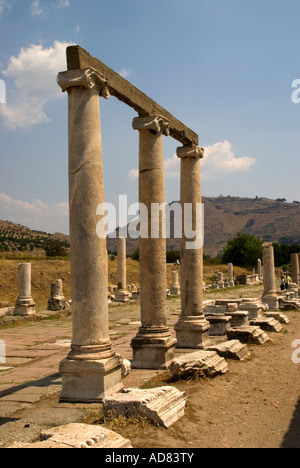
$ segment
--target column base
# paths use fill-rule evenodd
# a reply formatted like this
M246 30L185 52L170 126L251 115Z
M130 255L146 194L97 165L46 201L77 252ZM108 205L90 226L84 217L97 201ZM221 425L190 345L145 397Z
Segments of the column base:
M161 329L157 328L149 329L145 329L141 328L137 336L132 340L131 345L133 353L132 369L162 369L160 370L168 369L169 365L175 357L176 348L176 340L173 339L167 328Z
M181 318L174 328L176 332L177 343L176 348L203 349L210 345L209 333L210 325L204 316L192 316L190 317L186 316Z
M269 310L279 310L279 300L278 296L274 295L273 296L267 295L263 295L262 299L262 303L266 304L269 306Z
M120 302L124 303L129 302L130 298L130 293L128 291L122 290L117 290L115 294L115 302Z
M62 391L60 397L60 402L64 402L97 403L102 401L105 397L118 392L123 389L121 374L122 357L116 353L113 357L107 359L95 360L80 360L65 359L60 363L59 370L62 376Z
M33 300L32 299L28 299L28 300L17 301L14 308L14 315L17 316L22 316L35 315L36 313L35 308L35 304Z

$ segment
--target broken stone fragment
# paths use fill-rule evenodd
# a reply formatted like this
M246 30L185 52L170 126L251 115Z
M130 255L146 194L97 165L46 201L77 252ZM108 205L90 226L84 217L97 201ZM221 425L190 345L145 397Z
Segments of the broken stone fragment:
M106 448L104 449L113 448L132 448L131 442L120 435L114 432L99 426L72 423L68 425L48 429L42 432L40 438L41 442L30 444L16 444L10 448L71 448L75 449L84 448Z
M184 415L184 410L186 402L186 397L185 393L181 392L174 387L161 387L159 388L143 390L139 389L127 389L120 393L108 397L103 400L103 414L107 417L117 418L121 416L127 418L145 418L163 427L168 428Z
M196 377L205 377L212 378L218 375L224 374L228 372L228 365L224 358L220 357L215 351L207 351L205 350L183 355L173 360L169 368L170 371L174 379L186 379Z
M237 340L232 340L222 343L213 345L208 348L209 351L215 351L220 356L226 359L238 360L242 361L246 359L250 354L249 350L246 344L242 344Z

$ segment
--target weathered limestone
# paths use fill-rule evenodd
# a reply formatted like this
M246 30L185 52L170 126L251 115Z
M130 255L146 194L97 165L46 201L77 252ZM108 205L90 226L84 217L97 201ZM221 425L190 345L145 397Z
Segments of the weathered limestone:
M118 418L120 416L127 418L138 418L136 417L146 418L168 429L173 424L184 415L184 410L186 403L186 394L178 390L174 387L161 387L159 388L145 390L135 389L127 389L120 393L104 399L103 404L103 412L106 417Z
M206 316L206 320L208 321L210 325L209 334L211 336L221 336L226 335L227 330L232 327L231 320L232 322L232 317L219 314L217 314L213 316Z
M174 379L187 379L196 377L200 378L205 377L212 378L224 374L228 372L228 365L224 358L220 357L217 353L212 351L203 350L185 354L173 360L169 367L169 369Z
M258 317L258 318L251 320L250 323L251 326L258 326L263 330L269 332L273 332L278 333L282 331L282 326L279 321L272 317Z
M112 350L108 328L106 232L97 232L97 207L104 202L102 151L100 118L99 95L109 98L106 79L92 68L78 70L69 70L58 75L58 83L64 91L68 90L69 110L69 190L70 214L72 306L73 316L73 333L71 351L66 359L60 363L60 371L62 375L62 386L61 401L80 402L99 402L107 395L119 391L123 386L121 382L121 357Z
M242 344L239 340L232 340L217 344L212 345L207 348L208 351L213 351L217 352L217 354L225 359L244 361L248 357L250 356L250 352L246 344Z
M228 340L238 340L243 343L247 344L251 344L262 345L269 341L269 338L267 334L257 326L244 326L240 327L236 327L228 330L227 333Z
M18 269L19 291L19 295L14 308L14 315L19 316L35 315L35 304L32 298L31 291L31 263L22 263L24 264L19 264Z
M194 242L197 240L199 245L195 245L193 249L187 248L187 243L192 241L185 236L185 230L184 221L187 217L187 209L188 205L192 206L192 222L193 230L196 231L196 222L200 223L199 218L201 207L201 192L200 161L204 153L203 149L197 146L192 146L188 147L182 147L177 149L177 155L181 160L181 187L180 194L183 219L183 224L181 246L181 313L180 318L175 327L178 348L195 348L204 349L209 343L209 328L210 326L203 313L203 243L201 239L192 238Z
M177 270L174 270L172 274L172 285L170 291L170 295L178 296L182 294L181 293L179 282L179 275Z
M292 276L293 283L297 285L297 288L299 285L299 272L300 274L299 267L299 260L298 255L296 252L295 254L291 254Z
M278 299L276 287L275 266L274 251L272 243L265 243L263 247L263 254L264 276L264 291L262 299L262 302L268 305L270 310L276 310L279 308L279 304Z
M71 308L69 304L65 299L63 291L63 281L61 279L54 281L51 285L51 295L48 301L48 310L55 311L66 310L64 309Z
M133 351L133 368L148 368L155 369L167 366L175 355L175 347L176 341L172 337L167 325L166 292L167 287L166 278L166 240L164 235L165 225L165 207L163 149L163 135L169 135L169 126L167 121L157 115L148 117L138 117L133 120L133 128L139 131L139 199L140 203L146 206L148 219L140 216L141 229L145 232L148 228L148 237L141 235L139 240L140 252L140 279L141 319L142 325L136 337L132 340L131 344ZM156 228L153 233L153 225L152 214L153 204L159 204L161 211L156 220Z
M44 430L40 436L40 442L29 444L16 444L10 448L41 449L51 448L54 449L108 449L112 448L116 449L127 448L132 448L131 442L120 435L101 426L73 423L66 425Z
M127 280L126 247L126 238L118 238L117 243L117 275L118 289L115 295L115 301L124 303L130 301L130 294L127 290Z
M263 278L262 269L262 262L259 258L257 261L257 270L259 279L261 282Z
M232 263L229 263L228 266L228 279L229 287L233 287L235 286L234 277L234 267Z

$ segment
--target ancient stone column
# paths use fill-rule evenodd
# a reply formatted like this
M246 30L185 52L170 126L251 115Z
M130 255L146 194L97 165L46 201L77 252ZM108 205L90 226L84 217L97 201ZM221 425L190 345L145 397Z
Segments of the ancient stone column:
M183 147L177 149L177 155L181 160L181 193L182 221L183 225L181 245L181 315L179 320L175 327L178 348L203 348L209 344L209 330L210 326L203 313L203 239L188 239L186 229L186 221L188 217L188 212L191 206L191 223L195 232L198 225L202 229L201 192L200 160L203 156L203 149L199 147L195 146L193 147ZM194 245L190 243L194 241Z
M142 325L137 335L132 341L131 345L133 349L133 367L156 369L166 367L174 357L176 340L173 339L167 325L166 292L167 287L166 278L166 241L164 234L164 219L165 204L163 152L163 134L169 135L169 123L160 117L151 117L139 117L133 120L133 128L139 131L139 201L147 210L147 214L140 215L141 231L139 243L140 251L140 279L141 319ZM151 223L152 204L159 204L162 211L160 216ZM156 220L158 228L151 232Z
M118 289L115 296L115 302L128 302L130 298L130 294L127 290L127 269L126 246L126 238L118 238L117 243L117 275Z
M170 294L175 296L179 296L181 293L179 283L179 274L177 270L176 270L172 272L172 285L170 290Z
M263 246L263 255L264 277L264 291L262 299L262 302L268 305L270 309L275 310L279 308L279 304L278 299L276 285L275 267L274 250L272 243L265 243Z
M48 310L55 311L65 310L65 309L70 307L68 303L66 302L63 291L63 282L60 278L51 284L51 293L50 297L48 301Z
M232 263L229 263L228 266L228 279L229 287L233 287L235 286L234 279L234 267Z
M292 275L293 284L294 282L298 287L299 285L299 262L298 253L294 253L296 254L291 254Z
M108 325L106 232L97 233L96 229L99 218L96 214L97 207L104 202L103 169L100 118L99 95L108 98L107 82L98 72L91 68L61 72L58 77L58 83L64 91L68 90L69 110L69 181L71 264L72 303L73 321L73 333L71 351L66 359L61 362L62 386L61 401L98 402L108 395L117 392L122 388L121 377L121 357L112 350Z
M14 311L14 315L19 316L35 315L35 304L32 298L31 291L31 263L22 263L24 264L19 264L18 269L19 294L19 295L15 305Z
M260 282L263 278L262 271L262 262L259 258L257 261L257 269L258 275Z

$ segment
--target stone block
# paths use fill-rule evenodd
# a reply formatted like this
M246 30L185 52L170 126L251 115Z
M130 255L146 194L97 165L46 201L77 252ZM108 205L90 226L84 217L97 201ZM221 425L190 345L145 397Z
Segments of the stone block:
M234 312L230 312L226 313L226 315L231 316L231 323L232 327L239 327L245 325L249 324L248 323L249 314L248 311L236 311Z
M265 331L278 333L282 331L282 325L275 318L271 317L259 317L255 319L250 321L250 325L253 326L258 326L263 330Z
M41 441L33 444L15 444L10 448L71 448L75 449L86 448L106 449L113 448L119 449L124 448L132 448L131 442L120 435L114 432L99 426L82 424L72 424L67 425L45 430L40 434Z
M215 351L220 356L226 359L238 360L243 361L250 355L250 353L246 344L242 344L239 340L232 340L222 343L213 345L206 349L209 351Z
M241 327L237 327L229 329L227 333L228 340L238 340L246 344L253 344L262 345L269 341L269 338L267 334L257 326L243 326Z
M103 411L105 416L116 418L122 416L126 418L135 418L139 417L147 419L166 428L168 428L184 415L184 410L186 403L186 397L185 393L181 392L174 387L162 387L158 388L145 390L137 389L126 389L121 393L108 397L103 400Z
M290 322L290 320L287 315L284 314L280 312L271 311L269 312L265 312L265 316L268 317L272 317L276 319L276 320L282 324L289 324Z
M205 351L199 351L192 353L183 355L175 359L171 364L169 369L174 379L186 379L196 377L205 377L212 378L218 375L224 374L228 372L228 365L224 358L220 357L216 352L204 350Z
M210 336L221 336L226 335L227 329L231 328L231 316L219 315L216 315L212 316L206 316L206 318L209 322L210 323L210 327L209 332Z

